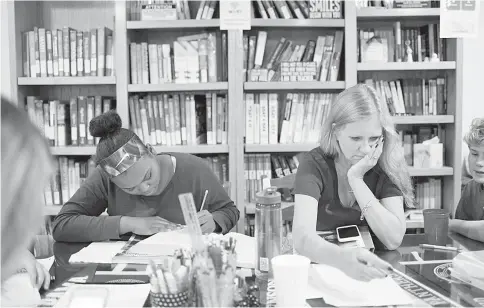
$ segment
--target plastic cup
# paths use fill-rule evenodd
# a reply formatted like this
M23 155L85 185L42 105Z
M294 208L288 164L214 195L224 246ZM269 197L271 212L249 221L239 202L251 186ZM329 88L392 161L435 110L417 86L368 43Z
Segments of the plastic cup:
M310 261L308 258L300 255L280 255L275 257L271 260L274 278L277 307L304 307L306 302L306 294L308 286L308 280Z
M427 209L423 210L424 222L424 230L427 241L427 243L433 245L446 246L448 240L449 220L449 212L445 210L441 209Z

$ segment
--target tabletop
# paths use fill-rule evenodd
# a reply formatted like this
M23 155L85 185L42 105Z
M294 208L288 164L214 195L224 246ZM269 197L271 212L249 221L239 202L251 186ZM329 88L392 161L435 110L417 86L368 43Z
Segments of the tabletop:
M465 284L459 283L451 279L447 270L457 253L452 251L425 250L418 246L426 242L424 234L406 234L398 250L390 251L376 250L375 254L391 264L401 275L392 275L395 281L404 289L415 297L415 305L420 306L446 307L456 305L468 307L484 306L484 291ZM65 281L87 268L90 264L69 264L69 257L86 246L90 243L70 243L54 242L54 248L55 262L51 269L51 274L55 275L55 280L51 286L51 290L61 285ZM448 245L471 251L484 250L484 244L456 234L449 234ZM307 301L310 306L317 307L328 306L323 299L312 299Z

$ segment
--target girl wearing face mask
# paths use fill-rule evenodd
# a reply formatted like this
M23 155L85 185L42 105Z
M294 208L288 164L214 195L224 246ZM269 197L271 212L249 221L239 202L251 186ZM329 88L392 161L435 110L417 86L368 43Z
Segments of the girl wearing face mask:
M400 245L406 230L404 211L404 204L413 208L413 190L399 136L395 131L387 106L380 99L374 89L366 85L361 84L352 87L339 94L332 103L329 114L322 127L322 136L320 146L310 151L301 159L295 182L295 209L293 225L294 246L298 253L305 255L315 262L329 264L339 268L354 278L366 280L384 276L389 265L365 249L346 250L329 243L317 235L316 231L334 230L338 227L348 225L367 225L381 243L393 251Z
M56 241L79 242L101 241L119 238L121 234L130 233L149 235L166 230L174 224L184 224L184 219L177 195L191 191L199 211L206 191L208 192L203 210L197 213L204 233L226 233L235 225L239 218L239 212L227 193L205 161L193 155L182 153L167 153L157 154L151 146L143 144L137 135L131 131L123 128L119 115L112 110L93 119L90 123L89 129L92 136L101 138L97 146L95 160L98 165L70 200L66 203L55 219L53 226L53 236ZM108 215L100 215L107 209Z

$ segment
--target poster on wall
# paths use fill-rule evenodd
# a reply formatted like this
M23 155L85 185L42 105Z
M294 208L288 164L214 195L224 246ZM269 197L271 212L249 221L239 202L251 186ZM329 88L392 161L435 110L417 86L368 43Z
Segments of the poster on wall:
M247 0L224 0L219 2L220 4L220 30L251 30L251 1Z
M479 25L479 10L480 0L442 0L440 4L440 38L470 38L477 37Z

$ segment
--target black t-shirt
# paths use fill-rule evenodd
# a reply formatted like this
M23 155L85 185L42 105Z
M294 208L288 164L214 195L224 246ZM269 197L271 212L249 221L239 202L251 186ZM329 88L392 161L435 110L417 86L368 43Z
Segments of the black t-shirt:
M360 225L367 223L360 220L361 211L359 207L348 208L343 206L339 198L338 191L338 182L334 159L329 157L325 156L321 148L318 147L305 154L300 161L296 176L294 193L310 196L318 200L317 231L322 231L333 230L340 226L351 225ZM366 173L363 180L374 194L376 198L380 200L387 197L402 196L401 192L396 185L391 182L380 166L377 165Z
M484 220L484 188L482 184L478 183L473 180L471 180L465 187L463 191L455 213L455 218L462 220Z

